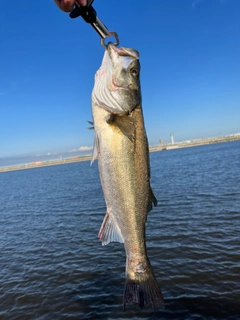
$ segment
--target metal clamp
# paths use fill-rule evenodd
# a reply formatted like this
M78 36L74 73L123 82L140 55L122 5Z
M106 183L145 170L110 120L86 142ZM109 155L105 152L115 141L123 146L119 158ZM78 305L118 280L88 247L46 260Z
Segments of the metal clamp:
M104 42L106 38L110 36L114 36L116 40L117 41L113 44L116 46L120 45L119 44L119 40L118 36L116 32L110 32L97 16L96 10L92 7L92 4L94 0L88 0L88 5L83 7L81 6L75 1L75 6L70 15L71 18L76 18L80 16L86 21L84 22L90 23L95 30L100 36L101 38L101 44L105 49L108 45Z

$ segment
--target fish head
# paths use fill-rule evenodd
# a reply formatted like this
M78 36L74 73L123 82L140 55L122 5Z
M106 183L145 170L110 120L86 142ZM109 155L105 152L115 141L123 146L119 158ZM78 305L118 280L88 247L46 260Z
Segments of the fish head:
M140 106L141 102L140 73L139 53L135 49L121 48L116 48L113 43L109 43L105 52L101 66L95 76L95 81L94 92L97 97L99 102L110 107L108 108L115 111L130 113L138 106Z

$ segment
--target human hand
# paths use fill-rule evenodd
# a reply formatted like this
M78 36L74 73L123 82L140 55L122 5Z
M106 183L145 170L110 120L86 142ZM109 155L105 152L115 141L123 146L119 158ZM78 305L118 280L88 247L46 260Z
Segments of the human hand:
M71 12L73 10L74 6L75 0L54 0L54 1L56 4L62 11L67 12ZM87 4L87 0L76 0L80 5L81 6L86 6Z

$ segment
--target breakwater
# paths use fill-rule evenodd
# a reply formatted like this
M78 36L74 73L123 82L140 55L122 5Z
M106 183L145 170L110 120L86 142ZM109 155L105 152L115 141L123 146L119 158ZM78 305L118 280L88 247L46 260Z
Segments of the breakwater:
M198 146L210 144L214 144L218 143L235 141L240 140L240 133L238 134L233 134L228 136L218 137L208 138L202 139L190 140L179 142L172 144L168 143L164 143L160 145L154 146L150 146L150 152L157 151L168 150L182 148Z
M149 147L150 152L162 151L167 150L183 148L191 147L210 144L214 144L224 142L229 142L233 141L240 140L240 134L234 134L228 136L212 138L200 139L195 140L191 140L175 143L174 144L164 143L160 145L152 146ZM82 156L69 158L61 159L46 161L40 161L24 164L16 165L12 166L0 167L0 173L3 172L13 171L20 170L50 166L58 165L77 162L87 161L91 161L91 154L86 156Z
M86 161L91 159L91 156L87 155L89 156L85 156L70 158L62 159L46 161L39 161L25 164L10 166L6 167L2 167L0 168L0 172L14 171L19 170L34 168L44 167L49 166L59 165L64 164L77 162Z

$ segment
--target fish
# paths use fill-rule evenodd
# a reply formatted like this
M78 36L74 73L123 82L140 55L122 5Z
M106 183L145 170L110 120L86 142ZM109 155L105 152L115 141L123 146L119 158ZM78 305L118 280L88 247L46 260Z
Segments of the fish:
M98 235L103 245L113 242L119 242L124 244L126 255L126 269L125 286L123 300L123 309L129 303L137 304L141 309L146 305L150 306L155 309L164 309L164 298L155 276L147 254L145 230L145 225L149 211L158 204L150 185L150 166L148 141L145 128L142 107L142 100L140 82L140 70L139 53L134 49L122 47L118 48L110 42L105 51L101 66L95 75L94 85L92 93L92 110L94 133L94 145L91 163L98 158L99 173L106 205L106 213Z

